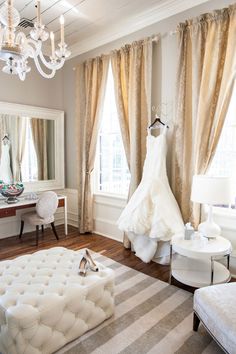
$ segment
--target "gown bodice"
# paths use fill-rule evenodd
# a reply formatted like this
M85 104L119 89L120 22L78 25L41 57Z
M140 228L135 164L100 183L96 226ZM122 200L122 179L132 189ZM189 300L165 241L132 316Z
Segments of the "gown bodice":
M165 178L166 176L166 158L167 150L166 135L162 134L156 137L149 135L147 137L146 143L147 149L147 153L143 169L143 174L142 181L153 181L153 179L161 178Z
M7 144L2 143L2 148L1 146L2 151L1 158L1 165L6 163L10 163L10 143L5 143Z

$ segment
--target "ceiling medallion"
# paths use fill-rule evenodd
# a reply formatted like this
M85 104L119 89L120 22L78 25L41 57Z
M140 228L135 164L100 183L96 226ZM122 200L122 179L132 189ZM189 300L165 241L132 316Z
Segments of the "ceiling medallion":
M71 53L67 48L65 41L64 28L64 19L63 14L60 18L61 32L61 39L57 49L55 49L55 44L54 33L50 31L51 47L51 55L48 61L42 51L43 42L47 41L49 37L49 34L46 30L41 18L40 1L38 0L36 5L37 13L37 19L32 30L31 30L29 38L22 32L15 31L20 21L20 16L17 10L13 6L13 0L7 0L0 9L0 60L4 61L5 65L2 70L4 73L18 75L21 80L24 81L27 73L32 69L28 65L28 59L32 58L39 73L45 78L51 78L55 76L56 71L62 68L65 62L65 59L69 57Z

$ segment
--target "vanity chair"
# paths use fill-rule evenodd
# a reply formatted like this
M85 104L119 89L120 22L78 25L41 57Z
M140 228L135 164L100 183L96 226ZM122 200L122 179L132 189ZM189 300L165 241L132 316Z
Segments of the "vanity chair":
M58 198L56 192L49 191L41 194L38 201L36 205L36 210L31 212L26 213L21 215L21 226L19 238L21 238L23 233L24 228L24 224L27 223L31 225L36 226L36 246L38 246L39 226L43 227L42 228L42 232L44 229L44 225L51 224L52 229L55 236L58 241L59 239L54 223L54 215L57 209L58 205Z

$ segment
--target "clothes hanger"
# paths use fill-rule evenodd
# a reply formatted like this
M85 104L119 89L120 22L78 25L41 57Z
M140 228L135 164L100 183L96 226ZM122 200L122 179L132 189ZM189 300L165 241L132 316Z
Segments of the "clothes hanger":
M2 137L2 141L3 145L9 145L10 144L10 140L8 136L8 134L5 134L3 138Z
M3 138L2 139L3 142L5 139L9 140L8 134L5 134Z
M167 127L165 128L169 128L169 126L165 124L165 123L161 121L160 117L157 115L156 114L156 118L152 124L148 127L149 129L154 128L155 124L158 123L160 124L158 125L162 125Z

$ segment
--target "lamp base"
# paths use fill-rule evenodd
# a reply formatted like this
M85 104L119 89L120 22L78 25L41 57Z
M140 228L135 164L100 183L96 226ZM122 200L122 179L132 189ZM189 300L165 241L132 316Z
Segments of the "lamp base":
M202 233L204 237L209 238L215 238L221 234L221 229L217 224L212 221L210 223L208 220L198 225L198 231Z

